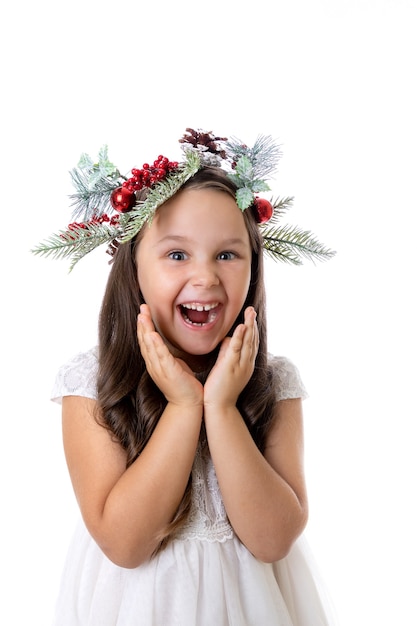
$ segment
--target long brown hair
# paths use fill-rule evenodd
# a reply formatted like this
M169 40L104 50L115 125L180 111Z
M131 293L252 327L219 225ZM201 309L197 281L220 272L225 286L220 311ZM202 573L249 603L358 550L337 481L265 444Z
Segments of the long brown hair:
M147 444L166 405L166 400L147 372L138 344L136 331L139 308L143 300L138 282L135 255L136 246L140 245L141 233L134 240L119 246L116 252L104 295L99 321L99 350L98 401L101 422L127 452L127 466L131 465ZM248 209L243 213L252 249L251 280L244 306L230 332L243 320L243 310L251 304L257 312L257 320L259 331L259 348L252 377L238 398L237 406L245 421L257 446L263 451L275 404L275 390L267 360L266 316L262 238L252 210ZM223 170L215 167L207 167L202 169L182 187L191 189L214 188L235 197L236 188ZM164 545L168 538L187 516L190 506L191 478L174 519L162 537ZM207 356L207 370L198 377L204 382L217 357L217 351Z

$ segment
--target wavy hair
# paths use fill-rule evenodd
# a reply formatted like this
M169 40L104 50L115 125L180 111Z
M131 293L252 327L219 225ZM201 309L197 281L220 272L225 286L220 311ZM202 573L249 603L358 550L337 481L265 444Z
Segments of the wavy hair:
M99 346L98 401L100 421L127 452L127 467L131 465L146 446L167 403L165 398L148 373L138 345L136 327L140 305L144 302L138 282L135 251L141 240L141 232L134 240L119 246L115 254L103 299L99 320ZM259 348L252 377L238 398L237 406L258 448L263 452L266 438L272 420L275 403L275 390L267 360L266 316L262 239L253 211L249 208L243 214L252 250L251 277L249 289L244 305L229 334L242 322L244 309L251 304L257 312L257 320L259 331ZM216 167L205 167L189 180L181 189L216 189L235 197L236 188L224 171ZM187 517L191 502L191 475L186 490L174 518L161 537L160 550ZM204 383L217 357L218 348L207 356L207 369L197 377Z

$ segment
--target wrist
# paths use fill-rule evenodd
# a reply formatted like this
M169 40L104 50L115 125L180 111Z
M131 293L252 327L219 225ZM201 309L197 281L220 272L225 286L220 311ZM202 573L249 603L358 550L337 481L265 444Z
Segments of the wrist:
M236 406L236 404L231 401L229 402L224 401L220 402L216 402L212 403L210 402L204 403L204 414L205 420L215 418L221 417L222 419L233 418L240 414Z
M166 399L168 400L167 404L167 408L171 410L180 411L183 413L185 412L191 414L200 414L202 417L203 411L203 401L194 401L190 400L182 401L177 401Z

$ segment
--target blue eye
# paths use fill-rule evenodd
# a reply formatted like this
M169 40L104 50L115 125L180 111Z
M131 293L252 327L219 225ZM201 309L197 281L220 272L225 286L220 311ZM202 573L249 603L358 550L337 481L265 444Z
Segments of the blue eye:
M235 259L237 255L235 253L228 251L224 251L218 255L218 259L221 260L231 260Z
M186 256L184 252L178 251L173 251L169 253L168 257L173 260L178 261L180 261L185 260Z

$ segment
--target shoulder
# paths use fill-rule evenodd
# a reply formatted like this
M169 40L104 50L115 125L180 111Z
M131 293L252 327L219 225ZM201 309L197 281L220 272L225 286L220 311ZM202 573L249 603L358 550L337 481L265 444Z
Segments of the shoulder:
M305 399L309 396L302 380L298 369L292 361L286 357L269 354L267 359L272 370L273 379L276 391L276 397L277 401L281 400L299 398Z
M51 399L56 402L61 403L63 396L76 395L93 399L97 398L96 388L98 367L98 349L95 347L86 352L80 352L59 368L52 391Z

